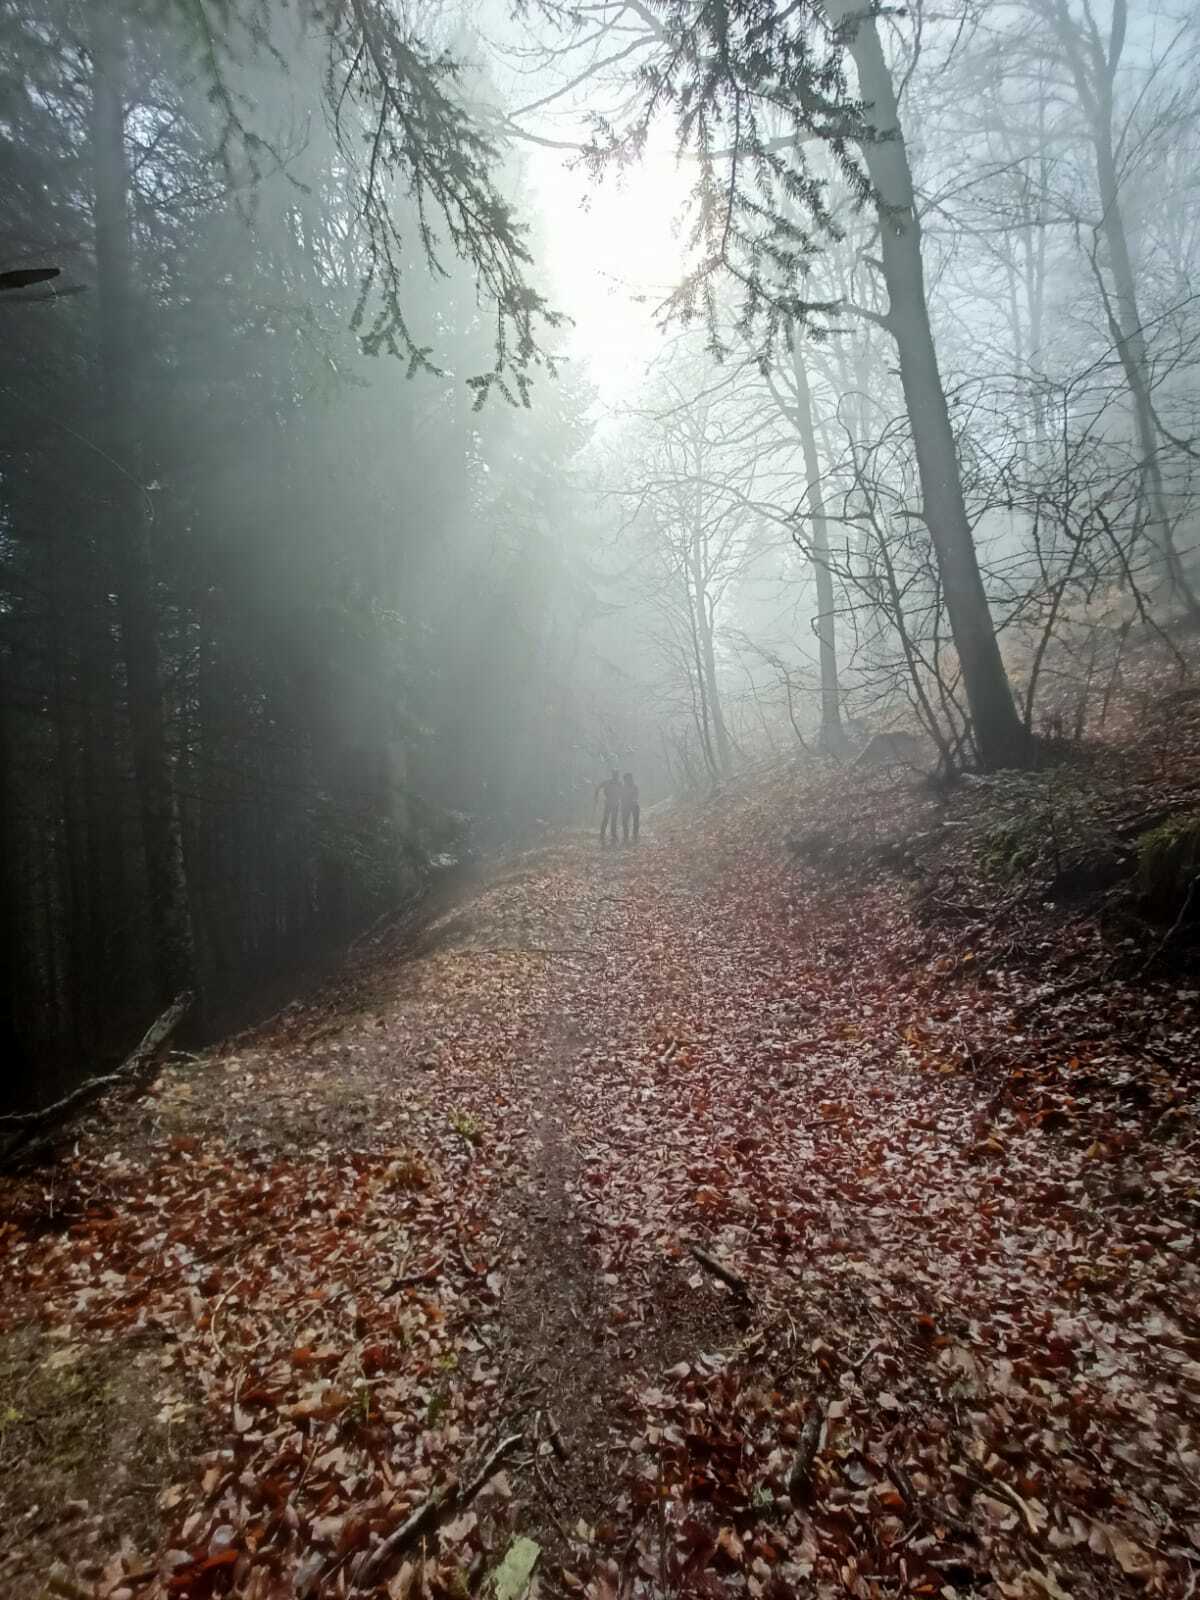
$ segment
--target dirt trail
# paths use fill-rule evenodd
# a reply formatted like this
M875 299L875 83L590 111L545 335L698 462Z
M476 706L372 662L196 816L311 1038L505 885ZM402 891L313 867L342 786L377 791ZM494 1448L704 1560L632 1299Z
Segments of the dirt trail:
M380 953L327 1003L295 1008L94 1127L53 1181L9 1188L0 1227L10 1356L45 1328L28 1370L89 1360L93 1348L155 1350L154 1383L139 1366L139 1402L193 1452L182 1465L154 1433L135 1479L167 1454L156 1539L139 1526L120 1549L103 1484L91 1483L70 1512L43 1502L66 1497L16 1399L9 1422L0 1592L38 1596L54 1559L78 1595L342 1595L353 1591L363 1554L517 1431L523 1442L470 1506L449 1507L358 1592L445 1595L479 1591L516 1532L539 1542L542 1592L595 1596L976 1594L1034 1600L1147 1592L1184 1595L1198 1556L1197 1360L1194 1130L1148 1148L1131 1183L1117 1129L1086 1142L1000 1101L956 1044L986 1025L1014 1035L995 994L981 985L948 987L939 962L924 960L895 885L835 897L749 840L721 854L684 830L625 851L569 841L506 864L423 936L419 960ZM693 1244L750 1285L743 1300L697 1263ZM90 1426L125 1403L114 1385L91 1398Z
M542 1444L535 1479L540 1507L530 1510L529 1525L568 1556L580 1524L593 1531L614 1505L614 1486L629 1458L621 1424L631 1388L680 1360L727 1337L740 1321L725 1297L686 1282L665 1261L655 1273L655 1293L637 1302L622 1290L620 1257L590 1199L597 1167L615 1130L604 1127L605 1070L614 1050L640 1058L663 1048L663 1006L678 975L637 956L646 935L638 910L641 889L657 858L652 851L595 853L586 845L569 863L570 890L558 914L525 926L535 949L548 952L546 1034L530 1070L529 1094L535 1110L535 1151L527 1187L509 1208L505 1226L521 1254L520 1269L502 1311L515 1393L533 1411L535 1437ZM617 1230L626 1237L641 1221L635 1209Z

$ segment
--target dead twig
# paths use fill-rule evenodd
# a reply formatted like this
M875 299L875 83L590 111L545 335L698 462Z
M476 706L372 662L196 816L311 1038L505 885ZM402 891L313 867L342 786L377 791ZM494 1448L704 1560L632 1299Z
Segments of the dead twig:
M485 1276L488 1270L488 1264L486 1260L482 1266L474 1266L468 1257L465 1247L460 1238L457 1242L458 1254L466 1271L473 1277Z
M855 1362L851 1363L850 1370L859 1375L865 1367L880 1350L886 1348L886 1342L882 1340L877 1340L870 1345L862 1356Z
M438 1257L432 1264L418 1271L394 1278L383 1290L381 1298L385 1299L405 1288L433 1282L440 1276L445 1257Z
M540 1436L548 1414L539 1410L535 1415L532 1467L536 1482L546 1504L548 1514L563 1541L564 1547L569 1553L571 1547L570 1536L560 1520L558 1504L542 1471L539 1460Z
M547 1435L553 1449L559 1460L565 1463L568 1458L568 1453L563 1443L559 1429L552 1412L546 1411L545 1416Z
M811 1486L811 1477L819 1446L824 1419L824 1406L817 1400L813 1400L805 1420L787 1481L788 1495L794 1502L805 1495Z
M371 1585L379 1572L391 1561L425 1533L429 1531L445 1516L471 1503L505 1458L523 1442L524 1434L515 1433L502 1440L489 1455L476 1475L464 1485L452 1484L432 1495L380 1544L360 1558L351 1579L351 1592Z
M702 1268L727 1286L739 1298L749 1302L752 1297L747 1280L721 1263L715 1258L694 1244L688 1243L687 1247L689 1252Z
M931 1522L944 1526L959 1539L977 1543L978 1535L970 1525L957 1518L942 1504L936 1501L925 1503L917 1493L907 1472L900 1461L893 1456L889 1459L889 1473L910 1510L920 1520L927 1524Z
M545 1503L546 1511L569 1556L572 1546L571 1536L560 1518L558 1503L552 1494L536 1459L533 1464L533 1470L539 1490Z
M246 1281L244 1276L239 1276L220 1296L211 1315L209 1329L210 1339L218 1359L223 1359L223 1353L216 1332L218 1319L222 1308L233 1292L237 1289Z
M1105 962L1098 970L1092 970L1056 985L1049 985L1036 990L1012 1007L1014 1020L1022 1021L1040 1008L1050 1008L1063 999L1088 990L1100 988L1113 971L1115 963L1110 960Z
M1194 895L1200 884L1200 873L1196 873L1190 880L1185 897L1173 922L1161 939L1134 974L1135 979L1142 977L1164 952L1167 946L1184 923L1191 909Z
M965 1474L971 1483L986 1494L997 1495L1007 1501L1021 1516L1031 1536L1036 1538L1040 1530L1038 1521L1032 1509L1019 1493L1003 1480L998 1477L972 1472Z

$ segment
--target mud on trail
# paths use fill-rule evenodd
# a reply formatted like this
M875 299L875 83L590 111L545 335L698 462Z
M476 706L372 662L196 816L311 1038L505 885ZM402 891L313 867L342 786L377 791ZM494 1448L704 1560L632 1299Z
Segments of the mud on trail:
M724 844L695 823L626 851L572 839L499 866L404 952L379 943L334 990L187 1066L173 1067L134 1105L107 1108L53 1173L3 1188L0 1233L6 1287L0 1354L0 1592L7 1596L488 1596L516 1536L535 1541L540 1592L594 1596L979 1595L1035 1600L1119 1594L1190 1595L1200 1560L1195 1125L1189 1113L1137 1147L1144 1097L1116 1121L1063 1090L1061 1117L1002 1093L966 1042L988 1037L990 1062L1056 1058L1063 1043L1020 1032L1009 996L927 948L890 883L837 895L783 861L750 806L723 818ZM104 1372L79 1426L117 1442L122 1460L73 1480L25 1398L60 1372ZM1098 1047L1080 1036L1069 1059L1085 1066Z

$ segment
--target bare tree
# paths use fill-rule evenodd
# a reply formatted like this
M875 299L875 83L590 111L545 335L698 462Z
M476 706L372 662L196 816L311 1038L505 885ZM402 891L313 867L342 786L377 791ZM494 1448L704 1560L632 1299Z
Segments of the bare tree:
M660 112L673 116L679 146L697 163L691 240L695 263L667 304L667 314L706 318L715 347L720 345L716 283L732 283L741 294L740 329L765 328L765 348L800 324L850 313L867 314L894 339L921 480L923 512L933 542L981 759L990 768L1022 763L1027 743L1002 661L965 506L954 437L933 337L925 283L920 222L893 77L882 47L875 11L852 0L803 0L769 16L749 4L692 12L645 5L640 0L615 0L588 15L588 31L643 28L628 93L636 107L623 126L598 121L593 159L625 159L644 148ZM809 154L815 148L858 203L874 209L888 305L883 313L809 295L806 274L823 246L839 238L842 230L829 205L827 172ZM564 25L577 30L579 15L563 11ZM850 92L850 67L857 80L857 99ZM608 56L603 69L608 73L620 57ZM582 76L574 70L568 86L577 88Z
M722 611L733 591L753 565L769 537L781 538L777 527L767 533L773 507L755 499L755 468L768 460L775 444L770 419L745 409L735 383L723 378L704 389L697 362L685 351L670 371L658 373L652 402L630 414L636 454L622 457L619 470L623 483L611 487L627 508L623 521L636 551L633 572L659 619L661 643L684 685L703 758L716 778L727 774L733 765L734 739L727 714L718 655Z
M1052 27L1063 61L1068 69L1092 148L1099 219L1092 224L1093 242L1088 254L1129 392L1150 511L1145 529L1171 593L1185 604L1193 620L1200 621L1200 603L1187 582L1175 544L1164 489L1153 399L1153 375L1126 224L1122 161L1128 157L1129 118L1118 124L1117 82L1128 35L1127 0L1114 0L1108 36L1104 37L1088 4L1077 15L1067 0L1036 0L1035 12ZM1098 246L1102 239L1107 257L1107 278L1100 262ZM1176 46L1189 24L1181 24L1171 45ZM1178 120L1181 107L1176 103L1165 114ZM1160 62L1150 68L1150 78L1156 77Z
M842 754L847 744L841 716L841 699L835 631L836 604L829 546L828 521L810 381L805 352L797 329L793 334L788 363L777 370L766 367L766 380L777 405L796 431L803 455L805 486L804 510L796 515L804 532L795 535L811 560L817 596L816 629L819 653L822 748L832 754ZM789 715L792 708L789 682Z

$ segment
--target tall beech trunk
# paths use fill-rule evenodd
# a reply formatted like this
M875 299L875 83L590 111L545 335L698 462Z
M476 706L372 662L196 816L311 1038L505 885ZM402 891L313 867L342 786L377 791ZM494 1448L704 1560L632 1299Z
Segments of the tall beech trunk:
M702 669L713 730L717 763L722 776L727 776L732 768L731 742L725 720L717 678L712 620L705 596L699 592L696 596L696 615L698 635L702 659Z
M135 331L129 177L125 131L126 54L119 0L92 0L91 42L93 77L90 135L95 188L96 303L101 393L107 437L109 529L126 684L135 781L139 807L157 985L163 1001L194 985L194 955L180 822L168 746L148 525L140 478L134 362Z
M862 155L876 195L884 277L890 301L885 324L896 343L907 412L912 430L926 523L933 543L980 759L989 770L1022 765L1027 758L1027 740L1001 657L965 506L954 438L931 329L924 281L920 228L914 204L912 179L891 76L885 60L874 15L863 15L861 0L825 0L825 10L834 24L845 29L846 45L857 67L860 92L877 138L862 141Z
M690 558L691 572L690 584L694 634L697 642L698 665L712 726L716 763L720 776L727 777L732 768L731 743L724 715L716 668L713 619L709 596L709 577L703 519L703 493L701 485L701 455L698 449L696 457L696 482Z
M832 575L830 571L827 516L823 495L810 383L798 339L793 339L792 368L796 391L795 425L800 439L805 466L806 487L811 533L809 553L814 572L817 595L816 631L818 640L821 699L821 745L829 753L841 754L847 746L841 718L840 690L834 628L835 605Z

